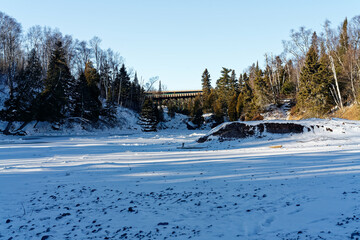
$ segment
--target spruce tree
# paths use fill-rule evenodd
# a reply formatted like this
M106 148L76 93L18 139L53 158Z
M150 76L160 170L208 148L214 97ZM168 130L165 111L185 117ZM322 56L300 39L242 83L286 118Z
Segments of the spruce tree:
M114 92L113 100L119 105L126 107L129 107L130 103L130 88L131 84L129 75L128 74L124 64L122 64L122 66L119 71L119 73L116 78L113 86Z
M304 112L309 117L320 117L329 110L330 106L330 96L329 90L331 78L331 74L326 64L325 58L320 62L319 60L317 48L315 44L312 44L306 56L305 63L301 71L300 78L300 82L299 91L297 95L297 105L299 110Z
M211 82L210 75L207 69L205 69L202 75L202 86L203 94L205 95L209 95L212 87L211 86Z
M206 112L209 112L211 109L211 101L210 96L212 88L211 86L211 82L210 75L207 69L205 69L202 75L202 80L201 78L202 83L203 97L203 107Z
M60 120L69 115L69 112L71 112L73 107L73 98L72 96L74 88L74 81L69 68L66 61L65 52L61 41L57 41L51 56L45 81L45 89L42 93L40 99L40 105L39 110L37 114L37 119L41 121L45 121L56 122Z

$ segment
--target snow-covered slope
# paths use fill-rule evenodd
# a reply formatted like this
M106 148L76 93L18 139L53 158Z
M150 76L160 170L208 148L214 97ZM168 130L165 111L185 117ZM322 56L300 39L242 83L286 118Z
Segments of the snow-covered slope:
M68 119L61 125L56 125L46 122L32 122L22 129L26 134L28 136L40 136L44 135L49 136L62 136L75 135L118 134L132 133L141 132L142 127L139 124L139 115L135 112L129 109L122 107L118 107L116 115L117 119L113 126L108 126L104 123L100 123L96 126L89 124L78 118L72 118ZM170 129L179 130L186 130L187 128L186 123L189 117L182 114L176 113L173 118L169 117L165 108L164 118L164 122L159 123L158 130ZM14 122L10 131L16 131L22 124L22 122ZM0 121L0 129L4 130L8 122Z
M360 123L353 121L312 119L303 123L325 125L333 131L319 129L303 134L220 142L212 141L197 145L196 140L207 133L203 131L177 131L169 129L154 133L135 132L125 135L38 137L8 137L0 139L0 239L196 239L355 239L359 237L360 219L359 209L360 195Z

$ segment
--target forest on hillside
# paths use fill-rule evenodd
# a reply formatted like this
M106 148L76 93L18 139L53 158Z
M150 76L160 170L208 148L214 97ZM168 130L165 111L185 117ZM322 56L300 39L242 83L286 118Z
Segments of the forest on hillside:
M202 76L203 100L202 109L206 112L211 112L215 114L217 120L221 122L224 117L231 121L238 120L258 120L262 118L261 114L269 104L279 104L285 99L291 99L296 105L291 109L291 114L300 118L323 117L329 116L331 112L344 110L344 106L357 105L359 101L360 87L360 16L356 16L349 21L345 18L338 28L332 28L329 21L325 21L322 32L318 33L300 26L299 31L291 30L290 40L283 41L284 52L279 55L265 54L265 68L261 69L258 63L254 63L243 73L237 77L235 71L227 68L221 69L221 77L216 80L216 87L212 89L210 74L206 68Z
M65 119L77 119L84 122L110 125L116 121L116 108L120 106L132 109L136 112L140 111L145 97L144 93L146 89L150 89L153 83L157 81L157 77L152 78L146 83L138 78L135 69L126 69L123 56L111 49L102 49L100 37L94 37L89 41L83 41L76 39L69 35L64 35L58 30L47 27L33 26L24 33L20 24L13 18L0 11L0 73L1 93L5 98L0 115L1 120L10 122L4 132L6 133L14 121L24 122L24 125L31 121L45 121L57 123Z
M111 49L101 49L101 38L95 37L88 41L79 40L48 27L34 26L24 32L17 20L0 11L0 72L1 94L6 96L0 114L0 119L9 123L3 132L7 134L13 122L24 122L23 126L32 121L45 121L53 123L60 123L66 119L76 119L80 121L97 125L105 124L110 125L116 122L116 110L119 106L131 109L140 114L140 121L146 131L154 131L158 123L163 120L163 108L167 107L169 116L174 116L175 112L189 115L194 125L200 127L204 121L202 113L212 113L216 124L229 120L234 121L239 119L245 121L262 119L261 113L271 104L279 104L285 99L291 99L295 105L292 109L292 114L302 118L323 117L336 110L341 110L346 106L358 104L360 92L360 15L349 20L345 19L338 27L333 28L328 20L324 23L322 32L318 33L301 26L297 31L291 30L289 40L283 41L284 51L279 55L265 54L265 67L261 69L258 63L254 63L247 69L237 76L235 70L224 67L221 71L221 77L212 86L210 73L206 68L201 77L203 94L191 100L170 100L156 103L144 93L154 87L157 77L152 78L146 83L139 79L135 70L126 68L123 57ZM158 90L161 92L161 82Z

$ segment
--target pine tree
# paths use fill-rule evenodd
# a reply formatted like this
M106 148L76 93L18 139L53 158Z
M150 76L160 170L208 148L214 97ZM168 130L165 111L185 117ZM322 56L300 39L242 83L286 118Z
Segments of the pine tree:
M221 73L221 77L217 80L216 84L216 88L220 97L227 99L228 93L230 92L231 88L230 82L231 80L229 73L233 70L222 67L224 68L222 69Z

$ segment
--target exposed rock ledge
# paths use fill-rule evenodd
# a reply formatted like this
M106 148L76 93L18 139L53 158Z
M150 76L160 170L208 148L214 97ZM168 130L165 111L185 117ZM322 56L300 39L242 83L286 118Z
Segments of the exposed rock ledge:
M254 136L257 137L262 137L264 133L279 134L297 134L302 133L306 130L308 132L312 130L309 127L294 123L278 123L274 122L254 124L248 124L241 122L231 122L229 123L225 123L214 129L208 134L202 137L197 140L198 143L202 143L208 141L211 136L217 136L220 141L235 139L250 137Z

